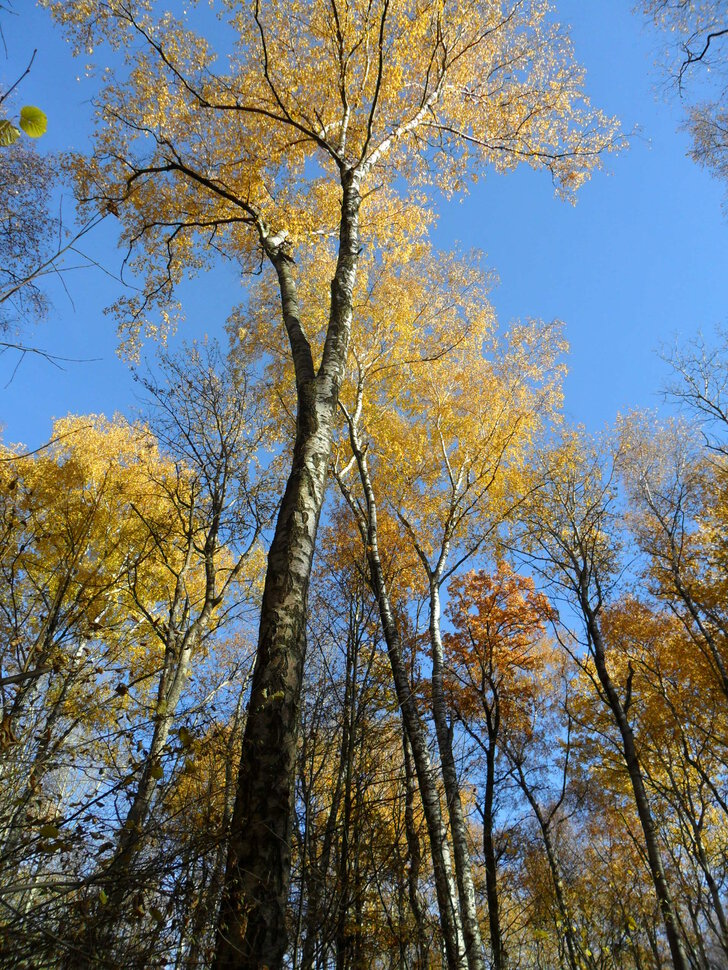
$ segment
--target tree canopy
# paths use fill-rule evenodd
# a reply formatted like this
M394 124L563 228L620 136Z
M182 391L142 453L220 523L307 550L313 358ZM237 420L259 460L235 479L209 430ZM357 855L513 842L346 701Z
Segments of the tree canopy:
M631 410L595 434L563 411L568 344L559 320L499 321L491 300L495 277L479 253L439 248L437 214L487 174L503 179L520 166L544 171L567 203L625 142L618 121L589 103L585 73L548 0L451 3L446 0L237 0L173 11L155 0L40 0L78 55L103 60L89 149L42 157L19 138L5 139L0 168L0 299L19 316L52 315L40 280L69 246L47 200L56 179L74 185L82 233L113 224L122 253L114 305L122 352L134 368L139 399L135 415L70 414L55 420L46 443L33 451L8 443L0 449L0 966L72 968L515 970L718 970L728 957L726 713L727 707L725 346L699 340L674 351L671 416ZM681 82L713 56L723 38L720 4L644 3L641 11L682 39ZM245 285L243 300L208 293L204 310L226 325L228 344L221 348L202 319L195 340L165 348L186 313L190 281L214 272L222 259L235 266Z

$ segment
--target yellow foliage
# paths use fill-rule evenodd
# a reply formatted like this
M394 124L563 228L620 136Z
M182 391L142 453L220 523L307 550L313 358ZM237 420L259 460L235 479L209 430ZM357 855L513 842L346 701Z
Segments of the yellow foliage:
M548 1L450 4L405 0L340 2L271 0L225 3L232 50L225 65L191 24L205 25L202 12L177 19L152 0L68 3L44 0L81 51L106 41L116 50L119 62L102 89L94 157L75 161L80 197L119 213L124 239L135 251L131 266L147 277L144 295L118 303L132 341L141 334L148 308L167 305L182 274L204 268L220 248L253 270L262 238L284 238L304 273L306 244L328 251L328 240L339 235L342 173L354 172L364 199L364 235L369 244L402 245L405 235L419 236L432 219L426 198L411 193L435 184L448 193L459 192L490 168L506 172L522 162L550 170L559 191L570 198L600 162L600 155L620 144L616 122L591 107L583 92L583 71L575 65L569 40L551 15ZM406 220L392 218L393 209L406 210Z

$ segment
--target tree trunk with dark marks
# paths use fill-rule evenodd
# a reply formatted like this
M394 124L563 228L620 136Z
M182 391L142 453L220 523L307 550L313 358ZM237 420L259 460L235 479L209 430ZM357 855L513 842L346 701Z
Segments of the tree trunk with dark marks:
M428 965L428 949L425 914L427 906L421 894L419 881L422 858L419 834L415 824L414 809L416 793L416 782L411 747L406 733L403 729L403 748L406 790L405 799L405 826L408 849L407 868L409 905L415 922L415 940L417 955L415 970L425 970Z
M351 324L353 287L359 254L358 219L360 200L357 178L349 171L344 171L338 260L331 288L330 318L320 368L315 373L311 349L302 326L290 256L281 240L273 240L261 227L261 242L277 273L281 292L283 321L288 334L296 375L298 397L297 424L292 463L269 554L261 612L258 646L243 744L220 916L214 970L276 970L282 966L287 944L286 913L291 861L291 834L300 698L305 650L305 627L308 589L320 513L322 508L339 391L345 365Z

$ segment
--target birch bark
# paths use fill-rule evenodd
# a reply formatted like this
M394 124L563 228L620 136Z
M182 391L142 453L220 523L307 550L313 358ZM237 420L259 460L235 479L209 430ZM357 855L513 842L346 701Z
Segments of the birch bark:
M213 970L256 970L281 967L287 946L286 909L290 876L291 832L300 699L305 651L305 625L308 590L320 514L323 503L339 391L344 371L351 327L353 290L359 254L359 183L352 171L344 171L338 260L332 285L329 323L320 368L315 373L311 348L302 326L290 255L282 242L261 232L261 242L278 275L283 317L293 357L297 387L297 426L291 468L270 548L261 611L258 646L244 736L222 902L218 922L218 943Z

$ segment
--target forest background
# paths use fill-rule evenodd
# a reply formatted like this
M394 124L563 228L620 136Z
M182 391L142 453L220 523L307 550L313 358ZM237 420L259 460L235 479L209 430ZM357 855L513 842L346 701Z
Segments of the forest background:
M115 166L128 175L124 125L172 129L177 109L215 111L166 59L163 45L195 70L205 55L165 24L159 49L128 5L54 4L79 41L80 65L117 26L161 60L178 102L144 71L131 74L137 90L103 104L111 152L74 166L103 202L94 227L53 269L52 304L29 282L11 308L31 293L63 348L35 340L40 330L6 328L7 399L32 385L37 412L73 407L49 446L4 448L2 459L2 732L2 959L7 967L50 966L419 967L718 968L728 955L724 712L728 690L725 594L725 358L707 356L689 339L726 305L719 189L684 160L672 76L661 74L666 103L646 110L644 54L659 52L659 32L623 51L639 18L600 20L597 6L556 10L575 23L576 57L594 61L596 109L619 113L626 141L606 114L572 111L580 79L568 70L540 89L567 49L537 26L541 4L520 4L492 31L495 57L528 36L536 46L523 84L541 107L521 117L521 96L498 104L466 73L442 88L396 137L354 115L352 141L364 154L349 170L346 139L290 120L282 103L299 97L284 21L249 7L243 58L262 45L239 81L244 91L268 60L291 84L264 109L222 105L276 123L248 133L246 165L221 155L238 196L221 187L202 158L232 135L224 125L209 135L191 172L164 135L156 141L161 160L113 188ZM197 227L197 204L212 198L235 243L233 258L174 288L184 313L163 355L132 385L125 364L112 359L101 307L119 294L114 220L152 219L134 240L158 239L185 272L198 258L174 223L178 204ZM254 172L281 151L298 165L298 142L274 140L291 127L325 154L300 164L303 178L322 176L327 156L342 177L341 233L328 337L318 378L298 321L297 285L314 330L322 325L320 293L327 283L325 232ZM395 15L385 0L380 9L379 64L424 50L425 90L440 69L448 79L492 40L466 12L428 3ZM524 155L568 196L590 174L581 208L543 201L543 173L488 176L463 201L464 144L498 164ZM391 195L413 171L436 181L434 259ZM277 297L264 271L248 302L246 286L256 251L276 269L299 388L294 406L276 331ZM672 396L688 406L688 424L617 412L653 399L670 368L653 355L657 344L673 362ZM406 167L424 116L447 142L446 169ZM346 47L336 8L302 5L303 49L320 30ZM507 147L466 135L446 113L454 90L459 112L482 111ZM560 418L564 316L573 350L565 417L609 432L592 436ZM394 62L384 70L383 99L396 114L414 89ZM335 442L310 612L304 610L333 427ZM45 148L86 150L85 99L58 142L46 135ZM359 191L374 170L385 182L364 195L365 226L382 251L358 247ZM21 97L55 110L34 57ZM276 514L250 698L248 692L264 559ZM491 253L481 266L443 253L454 238ZM277 514L295 407L299 408L292 476ZM229 326L232 359L208 342L240 299ZM335 405L352 305L354 332L338 413ZM120 416L143 397L152 431ZM370 5L352 64L376 37ZM332 197L323 179L306 200L321 215ZM33 444L49 436L24 406L25 437ZM270 205L293 234L275 234L260 213ZM62 72L70 64L51 33L40 31ZM487 297L501 255L502 298ZM713 6L655 3L654 8L692 12ZM134 297L116 311L129 334ZM74 82L94 92L91 67ZM385 168L394 143L403 169ZM171 138L197 137L185 121Z

